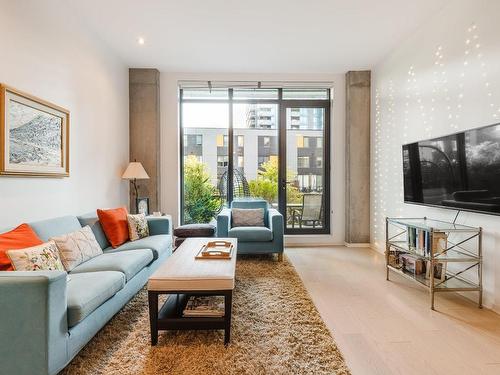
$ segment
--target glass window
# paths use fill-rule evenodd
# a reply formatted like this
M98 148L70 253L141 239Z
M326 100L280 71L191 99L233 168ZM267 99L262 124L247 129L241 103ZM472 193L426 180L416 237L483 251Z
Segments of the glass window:
M283 89L283 100L305 100L307 99L312 100L327 100L329 97L329 89Z
M299 156L297 160L298 169L299 168L309 168L309 156Z
M308 137L304 137L304 141L303 146L305 148L309 148L310 146L310 138Z
M318 148L322 148L323 146L323 138L321 137L317 137L316 140L316 147Z
M228 99L229 97L227 88L213 88L211 91L207 88L190 89L186 88L187 89L183 89L183 99L190 99L207 100Z
M233 195L235 199L242 197L241 195L265 199L271 204L277 206L278 200L278 116L279 112L277 104L264 103L234 103L233 108L234 146L233 155L234 165L238 167L239 174L235 176L235 183L233 189ZM244 167L238 163L244 163ZM248 191L244 191L247 186Z
M278 99L278 89L255 89L249 88L247 89L233 89L233 98L236 99Z
M183 161L182 171L183 179L183 210L182 215L183 223L205 223L210 222L220 209L221 204L225 204L225 197L219 192L225 181L222 177L227 170L227 150L225 156L218 153L224 150L218 147L219 140L223 144L224 135L227 136L229 125L229 103L204 103L182 102L182 124L184 136ZM200 210L200 205L204 206Z
M220 167L227 167L228 165L228 156L226 155L222 155L224 156L217 156L217 166Z
M323 160L322 156L318 156L317 158L316 156L316 167L318 168L322 168L323 166Z
M238 135L237 138L237 143L238 147L244 147L244 136L242 135Z

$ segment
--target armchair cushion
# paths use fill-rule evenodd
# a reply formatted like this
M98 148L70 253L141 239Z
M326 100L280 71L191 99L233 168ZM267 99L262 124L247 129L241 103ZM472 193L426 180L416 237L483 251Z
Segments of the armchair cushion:
M263 208L247 209L234 208L231 210L232 220L232 227L264 227L264 220L265 212Z
M229 237L238 239L238 241L245 242L265 242L273 240L273 232L269 228L263 227L236 227L230 229L228 233Z
M264 226L268 227L269 226L268 217L268 203L266 200L258 199L243 199L239 200L234 200L231 204L231 209L237 208L242 209L255 209L260 208L264 210Z

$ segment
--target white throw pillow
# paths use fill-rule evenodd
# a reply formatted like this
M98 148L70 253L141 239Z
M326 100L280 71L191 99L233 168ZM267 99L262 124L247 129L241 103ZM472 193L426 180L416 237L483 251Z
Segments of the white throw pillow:
M149 229L146 218L145 213L133 215L129 214L128 213L127 217L129 232L129 237L131 241L135 241L142 238L149 236Z
M103 254L102 250L99 245L89 225L80 229L80 230L56 237L51 237L50 240L54 241L59 251L62 263L68 272L70 271L80 264L97 256Z
M50 241L39 245L23 249L11 250L6 252L12 263L14 270L19 271L59 270L64 271L64 267L61 261L57 247L53 241Z
M245 209L231 208L231 227L242 227L246 226L259 227L264 227L264 208L249 209Z

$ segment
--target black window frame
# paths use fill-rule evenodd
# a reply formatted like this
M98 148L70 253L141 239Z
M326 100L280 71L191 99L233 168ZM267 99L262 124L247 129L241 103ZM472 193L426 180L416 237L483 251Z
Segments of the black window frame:
M277 124L279 172L278 177L279 184L278 203L278 210L283 214L285 222L284 228L285 234L330 234L331 181L330 177L331 161L330 137L331 131L331 112L332 90L327 87L327 99L283 99L283 89L278 87L278 99L247 99L233 98L233 88L228 88L228 98L199 99L191 98L184 98L183 88L179 88L179 131L180 169L179 173L180 187L180 223L184 224L184 173L183 168L184 148L183 103L221 103L228 104L229 120L227 138L228 136L228 172L238 168L234 158L234 148L239 146L234 140L233 113L233 104L278 104L278 120ZM324 112L324 123L322 149L323 147L323 172L324 222L322 228L288 228L286 224L286 137L287 133L286 122L286 108L322 108ZM229 206L233 199L233 173L228 173L227 203Z

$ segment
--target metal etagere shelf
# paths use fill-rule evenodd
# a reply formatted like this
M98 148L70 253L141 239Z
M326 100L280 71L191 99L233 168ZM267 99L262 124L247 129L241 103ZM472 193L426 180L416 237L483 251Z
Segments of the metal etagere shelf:
M424 218L386 218L386 276L388 281L390 272L396 273L419 284L429 290L431 309L434 309L434 295L438 292L479 292L478 307L482 308L482 228ZM417 262L424 265L426 272L409 271L404 264L407 258L412 258ZM422 243L426 249L415 245L411 234L417 232L424 237ZM444 238L444 246L438 249L437 245L439 238ZM440 276L437 271L442 272Z

